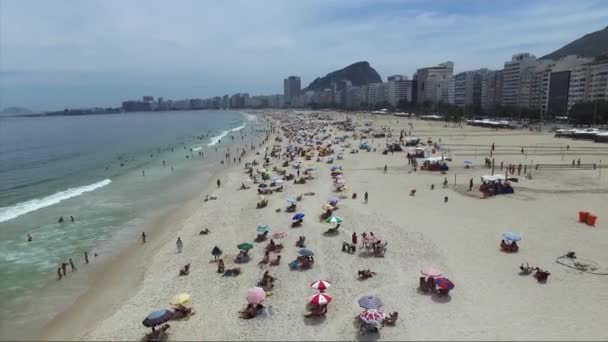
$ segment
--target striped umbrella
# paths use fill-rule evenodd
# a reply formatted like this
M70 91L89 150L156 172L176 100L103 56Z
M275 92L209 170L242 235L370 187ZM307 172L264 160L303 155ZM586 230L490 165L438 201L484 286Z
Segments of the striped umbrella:
M169 310L164 309L162 310L155 311L149 314L142 322L143 325L147 327L154 327L162 324L167 322L168 321L172 318L172 312Z
M285 232L275 232L274 234L273 232L272 238L275 239L281 239L286 237L287 235L287 233Z
M253 287L255 288L251 288L247 291L246 300L251 304L260 304L264 303L266 297L266 293L264 289L260 287Z
M423 275L433 277L437 277L441 276L441 271L438 270L438 269L431 267L427 267L423 269L422 268L421 272Z
M373 296L363 296L358 300L359 306L365 309L378 309L383 306L383 302L382 301L379 297Z
M383 321L385 317L384 313L376 309L369 309L367 310L362 312L359 316L359 317L362 321L366 323L379 324Z
M312 283L311 282L311 287L315 289L320 290L322 291L328 289L330 286L331 288L331 283L329 281L325 280L319 280Z
M326 223L340 224L344 221L343 220L341 217L337 216L330 216L326 221Z
M325 305L329 303L332 299L328 294L324 293L317 293L309 298L310 303L316 305Z
M438 278L436 279L435 280L435 284L439 287L443 289L450 290L454 288L455 286L455 284L448 279L446 278Z

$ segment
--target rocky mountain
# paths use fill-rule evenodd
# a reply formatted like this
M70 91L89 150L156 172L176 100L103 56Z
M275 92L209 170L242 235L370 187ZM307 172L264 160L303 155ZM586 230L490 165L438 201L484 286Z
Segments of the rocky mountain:
M567 55L577 55L583 57L591 57L595 58L601 55L608 53L608 26L602 30L596 31L588 34L541 58L542 59L550 59L557 60Z
M383 81L377 71L371 67L369 63L365 61L361 61L350 65L342 69L332 72L321 78L317 78L306 88L302 91L316 91L331 87L331 83L346 80L351 81L353 86L358 86L373 83L379 83Z

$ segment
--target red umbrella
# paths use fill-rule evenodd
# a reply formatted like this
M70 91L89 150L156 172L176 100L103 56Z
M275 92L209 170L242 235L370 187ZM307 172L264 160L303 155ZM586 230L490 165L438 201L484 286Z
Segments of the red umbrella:
M324 293L319 293L314 295L309 298L310 303L316 305L324 305L329 303L332 299L328 294Z
M249 304L260 304L264 303L266 296L266 294L263 288L259 287L255 287L248 290L246 298Z
M311 287L315 289L323 291L330 287L331 287L331 283L329 281L325 280L319 280L312 283L311 282Z
M374 309L368 309L370 310L363 311L359 316L362 321L366 323L374 323L378 324L382 322L385 317L384 313L378 310Z

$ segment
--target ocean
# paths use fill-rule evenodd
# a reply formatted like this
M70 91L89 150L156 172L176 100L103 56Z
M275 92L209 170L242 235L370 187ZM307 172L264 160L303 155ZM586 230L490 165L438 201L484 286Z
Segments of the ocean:
M233 146L232 156L236 155L235 149L259 143L256 131L259 127L254 116L232 111L182 111L178 112L155 112L106 115L42 117L0 117L0 250L0 322L16 319L15 310L29 306L58 283L57 268L72 257L78 270L92 266L84 264L84 251L88 253L92 265L116 254L139 238L144 223L154 214L203 192L206 182L194 187L187 181L195 174L209 177L220 168L227 149ZM68 265L68 276L60 281L71 282ZM28 243L27 234L31 235L32 241Z

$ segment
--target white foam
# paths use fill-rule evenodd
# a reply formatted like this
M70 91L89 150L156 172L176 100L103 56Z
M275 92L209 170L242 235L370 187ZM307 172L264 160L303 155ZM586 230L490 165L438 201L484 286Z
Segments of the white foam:
M20 203L13 206L0 208L0 222L4 222L18 217L39 209L54 205L64 200L81 195L81 194L95 190L111 183L111 179L107 179L88 185L70 189L39 199L35 199Z
M257 116L252 114L242 112L240 113L246 117L248 121L253 121L257 119Z
M198 151L202 149L202 147L195 147L191 149L194 151Z
M206 146L213 146L217 144L223 138L227 135L232 132L235 132L241 130L247 126L243 125L241 126L239 126L230 130L224 131L219 135L211 138L211 142Z

